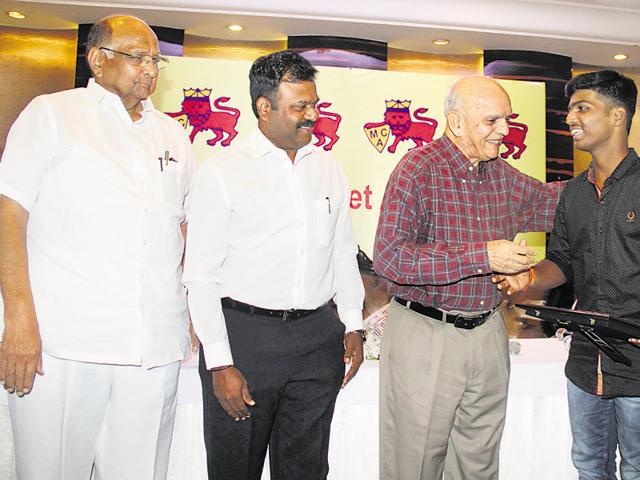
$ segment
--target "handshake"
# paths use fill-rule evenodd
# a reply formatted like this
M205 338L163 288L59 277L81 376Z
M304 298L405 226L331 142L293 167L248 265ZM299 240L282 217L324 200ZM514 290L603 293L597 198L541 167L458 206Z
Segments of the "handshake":
M498 289L502 291L502 282L507 278L513 278L517 279L520 277L525 279L524 284L526 286L529 279L529 271L535 260L535 253L533 249L527 246L527 240L520 240L520 244L506 240L493 240L487 243L487 253L491 270L497 274L492 277L491 281L498 285ZM517 288L519 282L515 282L514 288ZM513 291L514 293L523 289L521 288Z
M492 276L491 281L496 285L499 290L505 289L507 296L525 290L531 286L535 280L535 271L531 268L534 263L535 257L535 253L533 249L527 246L526 240L521 240L518 244L504 239L491 241L487 243L487 250L490 268L496 273Z

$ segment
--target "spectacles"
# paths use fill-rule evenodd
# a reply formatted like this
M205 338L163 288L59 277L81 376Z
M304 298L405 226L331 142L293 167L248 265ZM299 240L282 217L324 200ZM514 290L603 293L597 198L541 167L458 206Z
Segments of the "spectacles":
M151 64L156 68L160 70L164 68L169 62L168 58L158 55L151 55L144 53L128 53L115 50L111 49L107 47L99 47L100 49L119 54L125 57L130 64L137 67L144 66Z

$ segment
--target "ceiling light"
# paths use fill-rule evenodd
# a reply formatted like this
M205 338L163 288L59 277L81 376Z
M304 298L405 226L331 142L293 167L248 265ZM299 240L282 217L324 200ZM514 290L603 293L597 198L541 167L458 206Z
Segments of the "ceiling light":
M436 39L432 41L433 44L437 46L443 46L449 44L449 40L447 39Z
M628 58L628 55L624 54L616 54L612 57L616 60L620 60L618 61L625 60Z
M9 11L5 13L10 17L16 19L23 19L27 17L22 13L17 11L16 11Z
M227 27L230 31L237 32L244 30L242 29L244 28L240 25L234 24L230 25L227 26Z

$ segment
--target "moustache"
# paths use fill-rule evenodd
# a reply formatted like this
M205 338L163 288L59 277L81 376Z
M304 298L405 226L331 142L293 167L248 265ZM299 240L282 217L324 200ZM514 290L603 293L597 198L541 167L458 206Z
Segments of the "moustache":
M298 125L298 128L312 128L315 126L316 122L317 121L305 120Z

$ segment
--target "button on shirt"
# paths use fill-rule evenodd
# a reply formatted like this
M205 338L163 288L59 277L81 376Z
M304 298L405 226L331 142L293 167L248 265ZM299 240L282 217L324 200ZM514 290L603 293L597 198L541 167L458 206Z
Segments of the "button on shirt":
M513 239L518 232L550 231L559 194L564 186L562 182L546 184L522 173L500 158L480 163L475 168L459 149L445 136L427 145L410 151L397 165L388 182L382 206L376 236L374 263L376 271L393 282L390 286L390 294L412 301L447 311L464 312L485 312L496 306L501 300L501 294L490 281L491 270L487 250L487 241L502 239Z
M29 213L27 241L31 285L45 353L62 358L88 362L155 366L167 364L183 358L189 353L188 319L185 293L180 281L183 243L180 226L185 220L185 205L190 184L195 173L189 140L179 124L154 108L150 100L143 101L142 119L133 123L119 98L91 80L87 87L37 97L23 111L11 129L0 165L0 193L20 203Z
M191 317L197 334L203 345L207 368L233 363L229 346L220 299L227 296L242 302L268 309L315 309L335 297L339 315L348 330L362 329L362 309L364 292L356 261L357 248L349 215L349 191L345 175L338 163L327 154L310 145L299 149L293 163L284 151L274 146L257 128L250 137L221 159L207 161L199 168L190 211L184 281L188 288Z
M606 181L600 197L590 176L591 168L569 182L560 199L547 254L547 258L558 266L572 284L578 301L578 309L605 313L632 321L640 326L640 160L634 150L630 149L628 154ZM640 396L640 349L623 340L612 339L608 340L630 358L633 363L631 367L613 361L605 355L600 355L597 347L581 335L574 334L565 373L571 381L585 391L607 397L624 396ZM598 387L598 365L600 359L603 384Z

